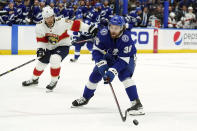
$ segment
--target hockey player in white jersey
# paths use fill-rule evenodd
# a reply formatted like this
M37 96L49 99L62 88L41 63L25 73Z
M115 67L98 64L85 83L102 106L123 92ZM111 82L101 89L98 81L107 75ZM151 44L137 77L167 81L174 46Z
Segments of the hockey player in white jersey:
M175 19L175 14L176 13L172 12L169 14L168 21L168 28L176 28L176 23L177 23Z
M50 91L52 91L56 86L59 78L60 72L61 69L60 64L67 55L68 55L69 51L69 46L71 46L71 37L73 38L74 34L80 31L86 32L91 34L95 34L96 28L90 26L82 22L77 20L73 21L67 20L63 18L55 18L53 9L48 6L44 8L43 9L42 13L43 19L40 23L36 25L36 36L38 48L37 47L37 52L38 62L35 68L34 67L33 75L31 79L23 82L22 85L25 86L29 86L33 85L38 84L38 80L47 65L50 63L51 80L50 84L45 87Z
M183 28L192 28L192 25L193 23L196 19L196 17L194 13L193 12L193 8L192 7L188 7L188 13L186 13L184 19L184 23Z

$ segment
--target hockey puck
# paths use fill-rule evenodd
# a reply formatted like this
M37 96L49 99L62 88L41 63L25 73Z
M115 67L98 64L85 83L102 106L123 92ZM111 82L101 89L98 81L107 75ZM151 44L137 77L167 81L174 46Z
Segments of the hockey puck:
M139 123L135 118L133 121L134 125L136 125L136 127Z

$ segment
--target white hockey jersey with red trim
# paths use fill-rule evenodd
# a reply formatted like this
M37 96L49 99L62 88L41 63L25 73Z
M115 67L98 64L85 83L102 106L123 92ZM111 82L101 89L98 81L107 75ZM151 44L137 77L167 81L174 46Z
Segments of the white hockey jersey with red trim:
M73 21L67 20L63 18L55 18L55 22L53 27L51 28L50 28L42 21L38 24L36 26L36 36L38 47L39 48L45 48L51 50L52 50L60 46L70 46L71 44L70 36L72 33L72 31L77 31L88 32L89 27L90 26L78 20Z

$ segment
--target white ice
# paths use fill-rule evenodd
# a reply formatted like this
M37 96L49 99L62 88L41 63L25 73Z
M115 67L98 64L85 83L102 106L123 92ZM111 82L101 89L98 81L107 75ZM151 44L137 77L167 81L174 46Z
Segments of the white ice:
M40 79L40 84L36 87L22 87L21 85L22 81L29 79L31 77L36 61L12 72L0 77L0 131L84 131L110 131L180 131L197 131L197 54L138 54L137 64L134 77L137 85L139 95L145 111L147 115L135 117L129 116L128 117L126 122L122 122L111 91L109 86L100 82L94 97L90 101L88 105L81 108L70 108L71 104L73 100L82 96L84 87L94 66L94 62L91 61L90 55L82 55L77 63L70 63L68 60L74 56L70 55L62 63L61 77L57 86L53 93L46 93L45 90L46 85L50 82L50 74L48 66ZM36 57L32 55L33 56L0 56L0 74ZM112 83L119 101L122 111L129 107L130 103L123 86L116 78ZM134 118L139 121L139 125L135 126L132 122Z

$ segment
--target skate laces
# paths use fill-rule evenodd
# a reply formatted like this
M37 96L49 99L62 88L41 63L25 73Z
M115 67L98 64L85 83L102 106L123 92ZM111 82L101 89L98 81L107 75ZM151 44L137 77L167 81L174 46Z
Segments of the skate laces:
M131 101L131 107L135 106L137 103L137 101L135 100L133 101Z
M33 82L33 79L29 79L31 80L27 80L26 83L28 84Z
M57 82L58 81L53 82L55 81L51 81L49 85L52 86L54 86Z
M86 99L84 97L80 97L82 98L75 100L80 104L86 102Z

